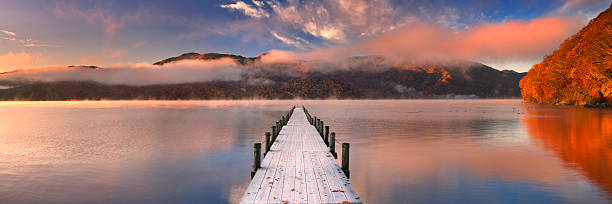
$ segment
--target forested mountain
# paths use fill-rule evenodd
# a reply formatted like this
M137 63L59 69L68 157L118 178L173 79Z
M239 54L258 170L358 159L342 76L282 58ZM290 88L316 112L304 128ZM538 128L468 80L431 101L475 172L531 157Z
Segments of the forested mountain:
M347 99L418 98L512 98L521 97L517 82L525 75L511 71L500 71L479 63L464 62L446 65L392 66L375 70L368 68L377 64L363 63L353 69L333 69L329 71L304 71L287 73L255 67L262 70L234 81L216 81L189 83L148 85L141 86L111 85L90 81L18 82L7 82L14 88L0 90L0 100L67 100L162 99L167 100L190 99L250 99L254 98L275 99L313 98L318 99L334 98ZM247 58L235 55L190 53L160 61L155 64L163 64L177 61L194 59L205 60L219 59L219 56L231 58L241 64L253 63L260 58ZM370 60L378 58L358 57L347 60L354 63L361 60ZM99 71L105 68L96 68L89 71ZM77 70L83 67L72 67Z
M550 55L546 56L542 62L533 66L524 79L520 83L523 98L527 101L536 103L559 104L569 104L593 106L608 106L612 105L612 8L609 8L600 14L585 27L576 34L562 43L559 49L555 51Z

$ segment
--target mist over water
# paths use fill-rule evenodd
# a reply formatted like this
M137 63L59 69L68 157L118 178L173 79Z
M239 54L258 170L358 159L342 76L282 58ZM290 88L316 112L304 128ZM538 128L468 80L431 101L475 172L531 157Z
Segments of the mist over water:
M110 203L191 203L195 202L218 203L237 202L248 185L253 143L261 142L265 131L293 105L305 105L312 114L323 119L337 135L338 143L351 142L351 181L361 199L368 203L545 202L606 203L612 201L612 124L612 110L525 104L519 100L326 100L322 101L167 101L59 102L0 102L0 115L10 116L0 118L0 203Z

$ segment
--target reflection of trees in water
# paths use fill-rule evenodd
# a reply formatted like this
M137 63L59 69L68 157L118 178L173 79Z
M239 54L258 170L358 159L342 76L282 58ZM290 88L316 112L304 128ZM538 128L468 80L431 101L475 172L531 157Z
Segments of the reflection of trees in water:
M601 187L608 193L612 193L612 112L608 110L567 107L554 107L550 109L527 110L528 116L521 121L526 125L530 136L537 141L546 149L552 150L569 166L575 167L587 177L587 178Z

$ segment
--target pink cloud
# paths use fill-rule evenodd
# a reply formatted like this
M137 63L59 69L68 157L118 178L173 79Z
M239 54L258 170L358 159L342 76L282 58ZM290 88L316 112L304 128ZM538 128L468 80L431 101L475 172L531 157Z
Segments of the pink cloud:
M9 36L15 36L16 34L16 33L9 31L5 30L1 30L0 28L0 33L2 33Z
M496 58L515 58L520 59L543 55L558 47L561 42L575 33L583 26L579 20L570 18L542 18L536 19L530 22L510 21L499 24L486 24L478 26L470 30L464 38L462 42L465 46L463 51L467 53L466 57L488 56Z
M76 60L82 65L94 65L101 64L102 62L100 59L93 56L86 56Z
M124 27L127 23L134 22L141 22L145 19L150 17L149 13L145 11L135 11L130 13L126 13L122 15L118 15L108 10L101 8L96 7L88 9L78 9L75 5L62 2L56 2L56 7L54 11L56 14L64 16L72 16L85 19L89 25L99 26L108 34L114 34L119 28Z
M375 37L359 41L349 45L339 45L302 53L284 54L286 55L309 60L321 60L340 59L353 55L382 55L398 59L423 60L452 59L463 59L480 61L485 60L503 61L508 60L527 60L541 57L557 48L562 41L578 31L583 24L580 20L572 18L559 18L547 17L532 20L528 22L518 21L509 21L501 23L484 23L459 31L447 29L436 25L421 22L397 31L388 32Z
M76 61L82 65L100 65L104 63L111 63L116 62L116 60L124 57L128 54L134 49L136 49L146 45L149 42L145 41L138 41L128 46L119 49L105 48L103 49L101 55L91 56L86 56L81 58Z
M0 56L0 72L5 72L14 70L19 69L26 69L35 67L41 65L45 61L43 57L36 55L29 54L23 51L16 53L9 51L6 55Z

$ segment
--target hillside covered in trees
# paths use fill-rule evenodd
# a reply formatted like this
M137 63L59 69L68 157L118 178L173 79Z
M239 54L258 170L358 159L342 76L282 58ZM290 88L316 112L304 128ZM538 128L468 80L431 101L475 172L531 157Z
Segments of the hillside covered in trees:
M427 65L409 66L405 64L398 65L380 66L381 57L355 57L347 60L351 63L360 65L349 69L303 70L299 62L267 65L252 65L258 61L259 57L249 58L233 55L210 53L204 54L189 53L154 63L159 66L183 60L215 60L226 58L233 60L240 66L248 66L248 74L242 74L238 80L220 80L167 84L130 85L122 84L109 84L85 80L33 81L9 80L13 74L18 76L19 72L0 74L0 85L10 86L10 89L0 89L0 100L129 100L133 99L148 100L218 99L293 99L297 98L308 99L325 99L329 98L350 99L443 98L515 98L520 97L518 82L525 74L512 71L500 71L479 63L469 62L452 63L445 65ZM105 68L77 67L69 69L90 74L105 71Z
M532 67L525 78L520 81L522 96L527 102L553 104L569 104L591 106L603 106L610 107L612 103L612 7L603 12L575 35L562 43L559 49L544 58L542 62Z

